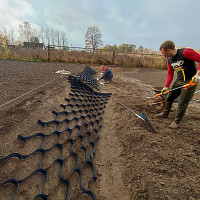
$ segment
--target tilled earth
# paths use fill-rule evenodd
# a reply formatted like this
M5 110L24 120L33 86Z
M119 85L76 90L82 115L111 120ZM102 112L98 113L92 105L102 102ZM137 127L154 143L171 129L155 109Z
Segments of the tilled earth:
M166 78L167 70L136 68L110 67L114 73L114 79L108 84L99 86L98 92L105 93L113 93L106 105L105 111L102 115L102 127L99 132L100 136L96 143L95 155L92 161L96 169L97 181L92 181L89 188L99 200L129 200L136 199L187 200L200 199L200 107L199 103L190 104L188 108L189 114L182 120L180 128L176 130L169 129L169 125L175 117L176 103L174 104L173 111L167 119L158 119L154 116L159 112L153 108L151 98L156 94L151 87L158 86L163 87ZM71 91L67 75L56 74L57 70L64 70L69 71L75 76L84 69L87 65L60 63L45 63L20 61L0 60L0 88L1 92L0 101L0 159L12 153L19 153L26 156L41 146L41 137L33 138L25 144L18 139L18 135L29 136L43 131L42 127L36 122L40 120L47 122L55 119L52 111L62 111L60 104L66 104L63 98L68 98ZM8 159L0 164L0 184L6 180L13 178L20 180L26 177L37 169L41 160L41 153L37 153L25 161L20 162L19 159L13 158ZM36 173L20 184L15 199L31 199L41 192L45 177L40 173ZM60 169L55 162L48 170L48 180L44 190L46 194L53 193L48 199L66 199L66 188L63 184L59 184L58 174ZM92 199L87 195L76 194L80 184L76 172L70 178L72 188L68 199ZM15 184L6 184L0 188L0 199L12 199L15 192ZM144 113L154 128L156 132L152 133L143 121L127 109L118 103L120 102L138 114ZM58 156L60 152L56 148L49 152L42 164L46 167L51 164ZM85 186L90 180L91 169L89 168L84 172L82 181ZM73 169L74 161L71 157L63 170L63 174ZM56 140L53 135L43 145L44 149L50 148ZM97 66L89 66L98 72L95 77L99 76L101 69ZM200 92L194 96L193 100L200 98ZM51 126L47 132L52 130Z

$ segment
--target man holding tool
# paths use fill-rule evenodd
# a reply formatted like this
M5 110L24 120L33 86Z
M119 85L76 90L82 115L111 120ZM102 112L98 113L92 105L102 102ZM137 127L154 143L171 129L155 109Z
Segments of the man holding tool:
M156 117L161 118L167 118L170 112L173 103L176 98L179 97L178 102L178 107L175 119L169 126L174 129L179 127L179 125L185 113L189 103L192 98L197 87L198 81L200 81L200 54L192 49L188 48L179 49L175 49L175 44L171 41L166 41L161 44L160 48L161 54L167 58L168 73L167 76L165 85L161 92L163 94L169 92L167 98L165 107L162 113L156 115ZM169 91L169 87L173 79L174 71L178 72L177 73L177 78L172 86L170 91ZM195 65L195 61L199 62L198 71Z

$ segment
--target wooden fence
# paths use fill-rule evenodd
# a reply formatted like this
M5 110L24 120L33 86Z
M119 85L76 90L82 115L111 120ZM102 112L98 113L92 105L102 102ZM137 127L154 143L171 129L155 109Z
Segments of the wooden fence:
M133 52L124 52L110 51L103 49L97 49L77 47L55 46L47 46L46 48L42 49L31 48L27 48L16 46L9 45L8 47L4 48L0 47L0 58L3 59L27 60L37 61L60 62L80 63L89 64L97 64L113 65L131 67L143 67L156 68L161 69L166 68L166 59L160 54L152 54Z

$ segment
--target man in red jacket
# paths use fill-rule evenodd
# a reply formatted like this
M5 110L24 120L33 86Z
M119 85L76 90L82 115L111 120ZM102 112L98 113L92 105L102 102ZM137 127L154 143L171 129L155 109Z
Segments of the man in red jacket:
M196 83L200 80L200 54L190 48L176 49L174 44L173 41L165 41L165 42L161 44L160 48L161 54L167 58L168 73L167 75L166 82L163 89L162 88L162 93L168 90L171 83L173 79L174 73L175 70L177 73L177 78L175 82L172 86L171 89L177 88L189 83L191 80ZM167 118L170 112L173 103L176 98L179 97L178 100L178 107L175 119L170 125L171 128L178 128L181 121L185 113L189 103L192 98L197 87L197 84L193 86L191 86L187 89L182 88L175 90L171 91L168 95L165 107L163 112L159 114L156 115L156 117L163 118ZM199 63L198 69L196 69L195 61Z

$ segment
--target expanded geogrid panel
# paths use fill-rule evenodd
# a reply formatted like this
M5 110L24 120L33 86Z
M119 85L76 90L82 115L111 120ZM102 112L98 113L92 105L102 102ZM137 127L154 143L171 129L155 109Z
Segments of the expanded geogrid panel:
M79 79L81 80L85 83L88 84L93 87L93 88L98 89L98 84L95 78L94 77L94 76L97 72L88 66L84 69L85 70L81 72L76 76L78 80Z
M0 160L0 165L4 170L0 170L3 174L11 158L15 159L12 165L13 169L8 172L7 180L1 180L0 189L6 185L10 185L10 187L15 187L12 197L14 200L20 190L21 185L27 182L36 174L40 173L43 177L41 182L37 179L36 184L39 192L32 198L34 199L39 198L45 200L51 198L58 189L61 184L64 184L65 190L65 199L79 199L83 194L90 199L96 199L95 194L90 189L91 181L97 179L95 167L92 161L95 154L95 147L96 143L99 138L99 131L101 127L102 115L106 106L105 106L112 93L98 93L80 80L73 76L69 76L68 79L71 85L71 93L69 93L69 98L65 98L66 105L62 104L60 105L64 110L60 112L52 111L56 119L51 121L45 122L38 120L38 123L43 127L43 131L35 134L28 137L18 136L19 139L24 142L24 145L29 144L31 148L31 141L37 138L40 138L41 142L39 147L26 156L19 153L14 153L5 157ZM51 173L57 173L57 179L50 180ZM56 150L57 154L56 158L51 158L51 152ZM47 139L54 138L53 142L51 145ZM32 166L32 170L27 169L28 163ZM36 156L40 157L36 163L35 158ZM52 146L45 148L47 144ZM49 129L52 131L48 133Z

